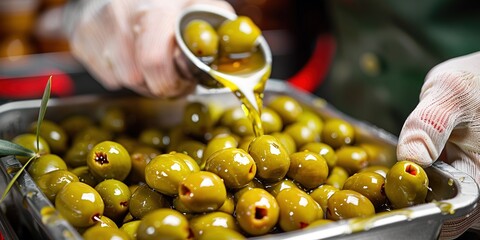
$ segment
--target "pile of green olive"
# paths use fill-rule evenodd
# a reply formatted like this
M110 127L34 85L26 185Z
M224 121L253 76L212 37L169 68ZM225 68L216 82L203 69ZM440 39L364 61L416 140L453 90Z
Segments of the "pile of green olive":
M81 115L70 116L58 122L44 120L40 130L40 151L42 155L27 168L39 187L60 213L87 239L199 239L212 239L220 235L227 239L237 239L309 228L337 220L371 216L379 212L411 206L425 201L429 181L423 169L411 162L401 161L390 168L371 164L375 154L374 147L357 143L354 129L350 123L338 118L324 119L291 97L282 94L265 103L261 116L265 135L254 137L251 123L239 106L217 113L202 102L188 102L183 112L183 121L172 129L146 128L131 134L126 117L127 113L120 108L113 107L106 110L100 120ZM30 133L18 135L12 141L31 149L35 149L35 122Z

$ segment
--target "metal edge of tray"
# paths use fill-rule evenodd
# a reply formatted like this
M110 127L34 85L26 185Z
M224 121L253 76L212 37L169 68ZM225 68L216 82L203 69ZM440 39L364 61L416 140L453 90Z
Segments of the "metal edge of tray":
M439 171L447 179L452 179L452 184L457 188L457 195L450 199L443 200L440 202L432 202L421 204L411 207L378 214L372 217L358 219L342 220L326 225L314 228L258 237L254 239L317 239L343 236L358 232L373 232L377 229L385 228L394 224L400 224L405 221L415 221L418 219L435 217L440 224L446 220L466 215L476 206L479 195L478 186L471 177L464 173L459 171L447 164L442 162L435 162L431 168L435 171ZM283 81L272 79L267 84L266 91L274 93L286 93L296 98L305 103L313 103L313 107L320 108L329 111L334 115L339 116L354 124L374 133L378 137L390 144L397 144L396 137L389 133L368 123L356 120L340 112L327 103L316 97L296 89ZM60 105L88 103L93 101L97 101L104 98L104 96L95 96L82 96L65 99L53 99L49 102L52 106ZM0 114L5 111L22 109L35 108L40 105L40 100L28 100L23 101L19 104L15 102L5 104L0 107ZM194 97L199 97L213 95L220 93L228 93L228 90L222 89L206 89L198 88ZM58 215L58 222L66 221ZM29 174L28 173L21 175L20 179ZM5 165L4 160L1 165ZM38 202L33 202L33 204L38 204ZM74 237L69 239L79 239ZM19 164L18 160L14 160ZM56 224L48 226L52 227ZM50 205L52 204L47 200Z

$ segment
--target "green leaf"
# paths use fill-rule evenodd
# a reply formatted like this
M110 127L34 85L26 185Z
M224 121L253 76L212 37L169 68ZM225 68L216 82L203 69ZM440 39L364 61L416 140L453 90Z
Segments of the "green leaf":
M26 168L30 163L32 161L36 159L36 156L32 156L22 167L14 176L8 184L2 195L1 200L0 198L0 203L2 203L7 196L9 192L13 186L16 181L19 177L25 170Z
M36 153L32 150L26 148L22 146L12 142L5 140L0 139L0 156L14 155L21 156L32 157L36 156Z
M52 76L50 76L48 81L44 90L44 93L42 98L41 105L37 122L36 133L36 148L38 151L39 147L39 133L41 124L44 118L47 107L47 104L50 97L51 88L51 84Z

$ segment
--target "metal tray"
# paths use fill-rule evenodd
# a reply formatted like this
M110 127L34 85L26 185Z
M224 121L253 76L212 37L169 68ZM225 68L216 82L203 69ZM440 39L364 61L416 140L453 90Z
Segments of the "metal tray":
M443 222L450 219L467 215L474 208L479 197L478 187L471 177L438 160L433 166L426 169L430 182L431 191L427 197L429 202L407 208L377 214L368 218L344 220L311 229L262 236L254 239L326 239L330 238L341 239L396 239L400 238L417 239L432 239L437 238ZM173 100L161 100L144 98L137 96L84 96L49 100L46 119L59 120L69 115L79 113L94 116L100 113L106 108L113 105L125 108L131 121L138 127L150 125L166 127L172 126L180 122L184 107L190 101L201 101L214 105L220 109L239 105L238 101L231 93L224 89L205 89L199 88L196 93L185 98ZM40 239L82 239L78 232L56 212L52 205L34 183L28 173L23 173L12 191L0 207L8 222L3 221L1 225L8 229L12 226L19 238ZM269 80L265 92L265 101L277 95L290 95L325 118L340 117L354 124L358 142L376 144L382 146L383 152L377 160L378 164L390 166L395 163L395 147L398 139L391 134L370 124L353 119L340 112L321 99L310 94L297 90L283 81ZM0 139L10 139L19 134L25 132L31 122L36 120L40 104L40 99L8 103L0 106ZM4 190L6 184L22 165L12 156L0 158L0 192ZM16 237L12 232L12 240Z

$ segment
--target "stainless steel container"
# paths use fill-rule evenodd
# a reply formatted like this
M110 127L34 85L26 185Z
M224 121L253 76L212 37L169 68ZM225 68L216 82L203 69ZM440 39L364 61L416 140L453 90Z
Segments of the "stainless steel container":
M428 196L428 203L422 204L407 208L377 214L368 218L344 220L311 229L262 236L255 239L352 239L435 239L438 235L443 221L466 215L476 206L479 195L478 187L471 177L442 162L438 161L426 171L429 177L431 190ZM100 113L109 106L122 106L128 113L129 121L140 128L149 125L169 127L180 122L184 107L189 101L201 101L222 109L238 105L239 101L231 93L224 89L205 89L199 88L196 94L183 99L171 100L161 100L149 99L136 96L88 96L49 100L46 119L59 120L71 114L86 114L94 116ZM1 205L2 211L15 229L26 229L31 232L32 237L56 239L81 239L80 235L55 210L52 205L40 191L27 173L23 173L20 177L8 197ZM282 81L270 80L266 86L265 101L277 95L288 95L293 97L325 118L338 117L344 118L356 127L357 141L364 143L371 143L381 146L382 151L375 161L379 164L390 166L395 163L395 149L397 142L396 137L383 130L364 122L357 121L336 110L324 101L312 95L297 90ZM7 103L0 107L0 138L8 140L21 133L25 132L31 122L36 121L40 104L40 100ZM2 192L8 182L21 166L19 162L11 156L0 158L0 189ZM4 220L1 226L11 227Z

